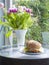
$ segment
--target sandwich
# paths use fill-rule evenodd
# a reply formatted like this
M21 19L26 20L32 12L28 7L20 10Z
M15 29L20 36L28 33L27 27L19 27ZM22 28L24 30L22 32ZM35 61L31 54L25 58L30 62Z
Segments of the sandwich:
M39 52L43 52L44 50L41 43L37 41L33 40L28 40L26 43L25 51L28 52L38 53Z

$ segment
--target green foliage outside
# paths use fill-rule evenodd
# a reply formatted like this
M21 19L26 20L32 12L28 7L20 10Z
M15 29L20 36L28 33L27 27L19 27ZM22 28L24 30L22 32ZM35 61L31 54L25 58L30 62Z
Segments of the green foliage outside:
M49 31L49 0L34 0L30 1L32 0L28 0L24 1L26 0L20 1L22 0L17 1L17 0L16 1L14 4L17 6L18 5L23 5L32 9L33 11L34 17L37 17L37 21L34 22L34 26L33 24L32 27L30 27L27 33L26 38L28 39L32 39L42 42L42 36L41 32L48 31Z

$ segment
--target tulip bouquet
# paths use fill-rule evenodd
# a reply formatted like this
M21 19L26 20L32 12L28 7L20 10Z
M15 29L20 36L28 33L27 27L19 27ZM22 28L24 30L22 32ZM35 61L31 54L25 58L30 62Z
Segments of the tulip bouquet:
M6 21L7 22L4 22L0 21L0 25L1 24L5 26L9 27L13 30L18 30L16 29L20 30L23 29L27 29L33 24L34 20L32 20L31 15L32 10L28 8L27 8L24 6L19 6L16 8L17 7L11 8L9 8L8 11L6 11L4 16L3 16Z
M20 29L28 29L32 25L33 22L30 14L31 14L31 10L29 8L25 8L26 7L18 6L18 8L9 8L9 10L6 12L6 14L4 15L4 17L6 19L7 22L2 22L2 23L5 23L5 25L9 26L10 27L15 30L15 29L19 29L20 30ZM0 23L1 23L1 22Z

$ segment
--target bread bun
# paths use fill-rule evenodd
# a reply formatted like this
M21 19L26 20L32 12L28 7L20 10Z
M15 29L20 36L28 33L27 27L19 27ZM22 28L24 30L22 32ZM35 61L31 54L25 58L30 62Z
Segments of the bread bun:
M41 43L34 40L30 40L26 42L26 46L28 50L28 51L35 52L42 52L42 47Z

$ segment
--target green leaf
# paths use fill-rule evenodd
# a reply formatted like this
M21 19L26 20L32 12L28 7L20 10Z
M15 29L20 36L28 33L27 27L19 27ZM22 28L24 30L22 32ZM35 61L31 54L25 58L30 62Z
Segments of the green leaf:
M11 35L12 31L13 30L11 30L7 32L6 35L7 38Z
M6 27L9 27L8 22L2 22L0 19L0 25L2 25Z

